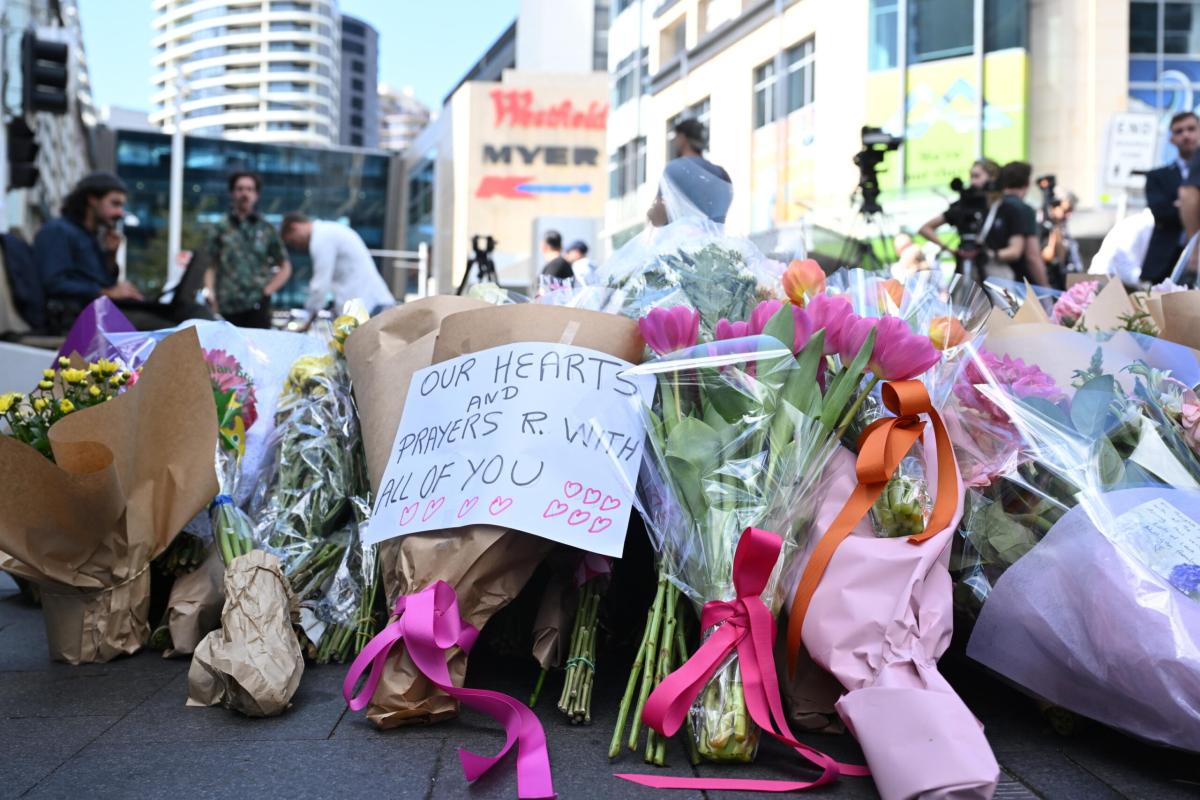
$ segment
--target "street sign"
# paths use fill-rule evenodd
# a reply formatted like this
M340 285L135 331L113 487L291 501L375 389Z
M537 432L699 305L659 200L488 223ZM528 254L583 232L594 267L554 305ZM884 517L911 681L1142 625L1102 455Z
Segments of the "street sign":
M1118 189L1139 188L1144 180L1143 176L1132 174L1136 171L1144 171L1154 168L1158 142L1158 120L1154 114L1122 113L1113 116L1109 123L1104 162L1104 184L1108 187Z

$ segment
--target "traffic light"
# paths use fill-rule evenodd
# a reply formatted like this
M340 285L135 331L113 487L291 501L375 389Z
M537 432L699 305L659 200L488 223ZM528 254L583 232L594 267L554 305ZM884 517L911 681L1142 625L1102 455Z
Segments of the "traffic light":
M69 72L68 68L69 46L65 43L39 39L34 31L27 31L22 38L22 71L24 95L23 100L25 114L41 111L65 115L69 105L67 90Z
M34 133L23 118L15 118L7 124L7 152L9 163L9 189L31 188L38 182L39 172L36 166L36 160L39 149Z

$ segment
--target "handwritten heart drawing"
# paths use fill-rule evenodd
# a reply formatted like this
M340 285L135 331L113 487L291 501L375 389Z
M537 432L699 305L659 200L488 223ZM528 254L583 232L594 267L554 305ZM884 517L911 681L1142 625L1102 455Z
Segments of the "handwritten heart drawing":
M492 500L489 506L489 511L494 517L506 511L513 503L512 497L506 498L499 496Z
M591 516L591 512L580 510L576 510L571 513L567 520L569 525L576 526L585 523Z
M600 511L611 511L617 508L621 505L621 501L618 498L608 495L600 505Z
M445 496L430 501L427 505L425 511L422 516L422 522L426 522L441 508L445 501Z
M551 500L544 513L543 517L547 519L560 516L566 512L570 507L566 504L562 503L557 500Z
M583 504L588 505L594 504L601 498L601 493L599 490L588 488L584 495Z
M589 532L595 534L600 533L610 527L612 523L612 519L605 517L596 517L589 528Z
M404 526L408 524L412 521L416 514L420 504L418 500L403 508L400 516L399 523L400 526Z
M479 497L475 496L464 501L461 506L457 516L460 520L473 510L478 503Z
M567 498L575 498L584 488L581 483L574 481L567 481L564 486L564 493Z

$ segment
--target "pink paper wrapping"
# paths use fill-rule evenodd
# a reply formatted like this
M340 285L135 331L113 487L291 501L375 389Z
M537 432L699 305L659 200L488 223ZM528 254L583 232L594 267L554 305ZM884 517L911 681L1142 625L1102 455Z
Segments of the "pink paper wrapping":
M848 692L836 703L837 712L860 743L881 797L887 800L991 798L1000 770L978 721L938 671L936 662L948 646L952 635L952 594L948 566L950 546L963 509L963 488L960 480L954 523L919 545L902 538L876 538L869 519L862 520L834 554L811 601L802 630L803 644L814 661L835 676ZM853 455L844 450L835 455L813 531L827 531L856 486ZM926 459L929 485L936 485L936 456L930 436ZM795 574L800 576L809 557L804 555ZM796 588L792 587L786 607L790 607ZM820 536L814 536L808 547L810 553Z

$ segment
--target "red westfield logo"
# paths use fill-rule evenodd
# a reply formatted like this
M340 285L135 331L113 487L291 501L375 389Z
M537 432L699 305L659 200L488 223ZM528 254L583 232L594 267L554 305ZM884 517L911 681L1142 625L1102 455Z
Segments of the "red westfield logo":
M577 107L569 100L541 108L534 108L534 93L529 90L511 90L495 89L490 92L495 114L495 126L500 127L504 124L516 128L563 128L601 130L606 128L608 105L602 102L592 101L587 108Z

